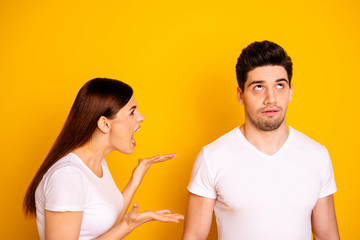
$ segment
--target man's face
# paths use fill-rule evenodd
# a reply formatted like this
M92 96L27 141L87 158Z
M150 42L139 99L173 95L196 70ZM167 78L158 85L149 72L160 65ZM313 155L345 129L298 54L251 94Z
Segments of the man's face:
M264 131L272 131L278 129L283 124L285 124L286 111L292 96L292 86L290 87L287 73L284 67L268 65L268 66L257 67L248 73L247 79L244 86L244 92L238 87L238 98L240 103L244 105L246 125L250 125Z

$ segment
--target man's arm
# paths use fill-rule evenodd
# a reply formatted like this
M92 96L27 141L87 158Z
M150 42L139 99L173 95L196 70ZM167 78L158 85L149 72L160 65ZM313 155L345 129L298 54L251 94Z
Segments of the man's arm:
M185 227L183 235L182 240L206 240L210 230L212 219L213 211L216 199L212 199L203 197L190 193L189 192L189 197L187 213L185 219Z
M326 196L328 197L319 198L312 212L312 227L313 235L315 240L340 240L335 212L333 195Z

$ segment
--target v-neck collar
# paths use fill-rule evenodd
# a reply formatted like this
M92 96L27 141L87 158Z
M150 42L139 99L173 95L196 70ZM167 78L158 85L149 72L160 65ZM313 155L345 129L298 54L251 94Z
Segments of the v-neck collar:
M92 177L98 181L103 181L105 172L104 171L104 159L101 163L102 169L102 175L103 176L99 177L85 164L79 156L72 152L68 153L68 155L69 155L73 157L74 157L81 166L89 172Z
M243 134L240 129L240 127L238 127L235 129L235 133L239 136L242 142L248 146L251 151L260 156L263 158L271 160L274 159L286 149L293 134L293 128L289 126L289 132L288 136L286 140L277 152L276 151L273 155L269 155L261 151L248 141Z

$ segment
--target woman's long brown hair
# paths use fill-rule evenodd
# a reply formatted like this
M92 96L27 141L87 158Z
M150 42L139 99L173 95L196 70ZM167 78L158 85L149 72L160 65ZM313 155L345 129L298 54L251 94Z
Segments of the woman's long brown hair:
M28 187L24 200L23 205L24 212L27 217L36 215L35 192L44 175L52 165L68 153L81 146L89 140L96 129L98 119L102 116L109 118L113 118L116 114L130 99L133 94L132 88L128 85L118 80L103 78L96 78L87 82L79 91L71 109L68 117L60 133L51 149Z

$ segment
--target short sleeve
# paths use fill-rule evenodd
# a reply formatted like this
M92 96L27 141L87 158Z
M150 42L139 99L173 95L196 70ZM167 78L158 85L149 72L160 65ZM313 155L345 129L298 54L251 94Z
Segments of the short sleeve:
M44 187L45 197L45 209L51 211L65 212L66 211L83 211L84 209L85 198L84 183L83 178L80 172L75 169L71 167L65 167L55 171L48 179Z
M188 186L188 190L192 193L197 195L202 196L207 198L216 199L217 195L215 190L214 183L213 179L207 165L204 153L204 149L202 149L200 153L198 155L193 167L191 178L190 182Z
M322 180L322 184L320 193L319 198L325 197L330 195L336 192L337 191L332 164L329 154L326 148L323 145L324 153L324 158L325 160L323 168Z

